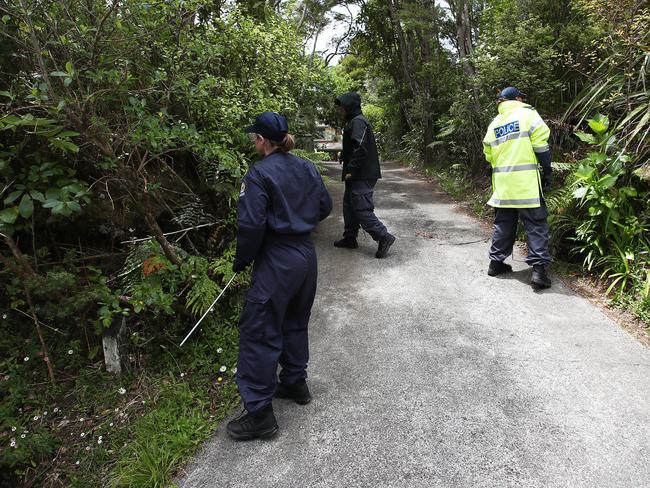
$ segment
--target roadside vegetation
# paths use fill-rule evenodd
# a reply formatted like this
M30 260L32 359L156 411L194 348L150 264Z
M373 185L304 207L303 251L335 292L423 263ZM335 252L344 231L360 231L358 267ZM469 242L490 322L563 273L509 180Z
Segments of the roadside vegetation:
M650 318L649 104L647 83L650 12L645 2L634 0L517 1L513 0L264 0L205 1L197 0L6 0L0 4L0 385L0 484L4 486L168 486L177 472L238 401L234 380L237 352L237 319L249 277L240 274L188 343L180 349L180 341L232 277L236 208L241 178L256 158L242 129L260 112L271 109L287 115L303 156L319 161L311 146L316 122L336 123L333 96L349 90L359 90L385 156L423 167L455 197L468 199L477 214L485 214L489 182L480 144L487 125L496 112L495 93L508 84L522 88L552 128L555 184L548 198L555 256L602 280L610 299L648 322ZM333 18L346 26L324 54L313 44Z
M432 174L453 197L466 200L479 216L491 215L486 203L490 192L489 167L483 158L481 142L488 124L497 112L496 95L504 86L516 86L528 94L529 99L552 129L551 143L555 178L553 191L546 195L552 229L554 256L595 277L612 302L650 323L650 184L650 109L647 80L650 63L650 10L645 2L633 0L615 1L573 0L567 2L498 0L485 1L455 0L444 3L425 0L364 1L359 18L363 27L351 43L353 54L343 59L338 69L354 79L371 104L368 112L379 131L385 157L399 159Z

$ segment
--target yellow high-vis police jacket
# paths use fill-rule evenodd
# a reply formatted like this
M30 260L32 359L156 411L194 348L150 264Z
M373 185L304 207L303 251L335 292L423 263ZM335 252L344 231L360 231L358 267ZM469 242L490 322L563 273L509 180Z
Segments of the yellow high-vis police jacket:
M492 121L482 142L486 159L492 166L492 185L493 193L488 203L491 207L510 208L531 208L540 207L542 197L540 175L536 154L549 151L548 141L550 130L534 108L522 102L508 100L500 103L498 107L499 115Z

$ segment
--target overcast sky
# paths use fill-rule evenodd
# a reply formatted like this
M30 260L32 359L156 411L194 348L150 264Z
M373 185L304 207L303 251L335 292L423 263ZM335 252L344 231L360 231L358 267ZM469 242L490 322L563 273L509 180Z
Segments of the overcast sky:
M335 21L332 14L329 15L332 21L319 36L317 41L316 48L318 52L324 52L325 57L329 53L333 52L334 48L332 44L333 39L345 34L349 27L349 21ZM349 17L347 9L339 6L332 10L334 10L343 14L349 19ZM360 9L358 5L350 5L350 10L355 18ZM335 56L330 63L330 65L334 65L338 63L340 56ZM314 39L312 38L308 44L309 52L313 49L313 43Z

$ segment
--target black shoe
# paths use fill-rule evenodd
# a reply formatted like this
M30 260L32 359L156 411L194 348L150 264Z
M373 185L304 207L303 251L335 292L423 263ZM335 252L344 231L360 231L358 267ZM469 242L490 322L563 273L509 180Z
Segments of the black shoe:
M551 288L552 283L546 271L546 267L543 265L534 265L533 269L531 282L534 288L542 289Z
M254 412L247 412L245 409L238 418L228 423L227 428L228 433L233 439L240 440L248 440L256 438L267 438L271 437L277 433L279 428L273 412L272 406L270 405L261 410Z
M375 254L376 258L382 258L386 256L390 248L396 240L395 236L388 233L386 236L379 241L378 248Z
M280 383L277 388L274 396L277 398L294 400L298 405L307 405L312 399L311 395L305 380L301 380L293 384L286 384Z
M341 239L334 242L334 246L340 248L345 248L354 249L358 248L358 243L356 239L348 237L345 237Z
M505 263L500 261L490 261L488 272L488 276L495 276L513 271L511 265Z

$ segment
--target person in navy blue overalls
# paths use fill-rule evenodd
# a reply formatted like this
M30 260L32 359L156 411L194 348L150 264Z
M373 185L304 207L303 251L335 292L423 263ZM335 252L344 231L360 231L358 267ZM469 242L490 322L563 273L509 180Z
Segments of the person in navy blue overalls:
M246 410L227 426L228 433L235 439L248 439L273 436L279 430L272 407L272 397L291 399L302 405L312 400L306 383L308 356L308 324L316 290L317 274L317 258L310 234L319 222L328 216L332 209L332 201L320 175L313 164L290 153L294 143L285 118L273 112L265 112L257 117L254 124L245 129L263 159L250 168L243 181L238 204L237 247L233 270L239 272L254 262L251 286L239 322L239 355L237 367L237 384ZM277 370L278 363L281 367L278 385Z

